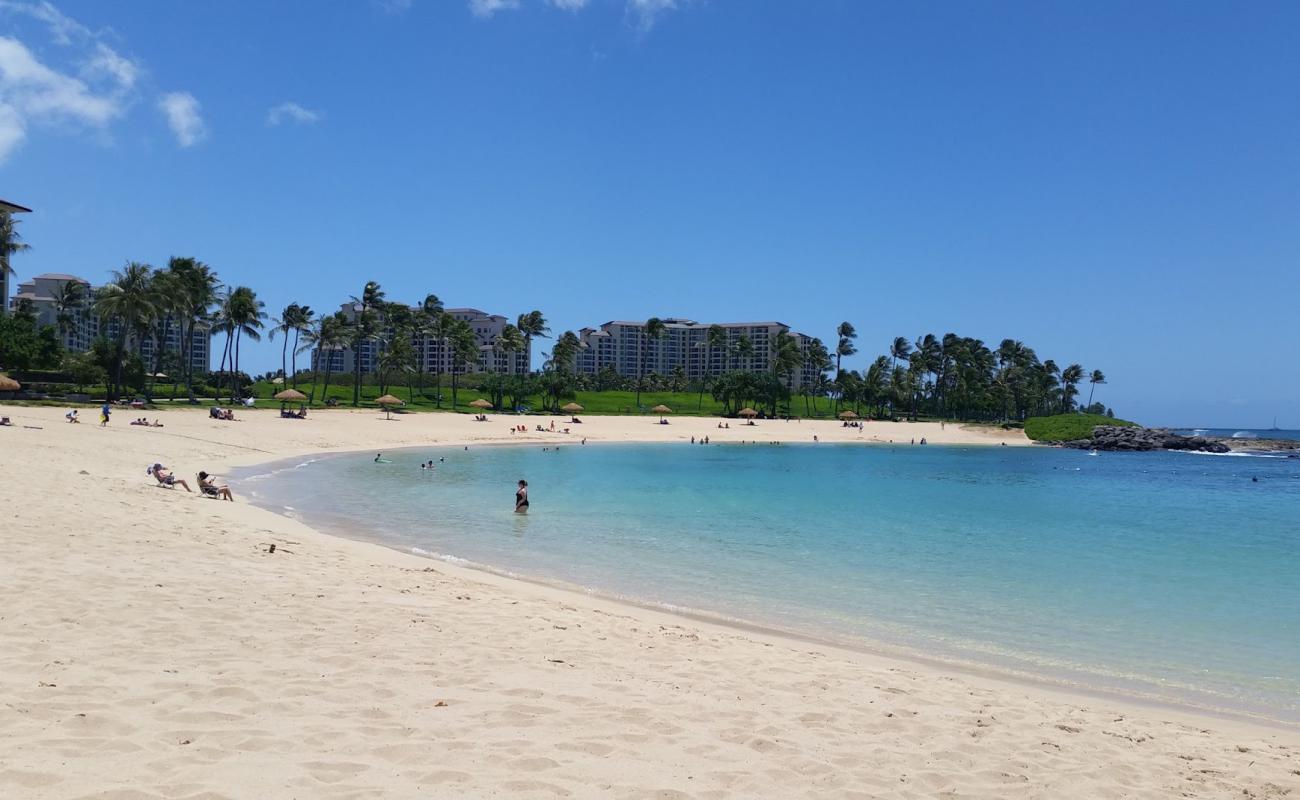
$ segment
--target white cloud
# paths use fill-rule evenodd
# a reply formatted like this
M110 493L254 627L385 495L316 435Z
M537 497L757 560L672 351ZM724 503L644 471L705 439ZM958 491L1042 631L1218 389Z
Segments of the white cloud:
M627 12L635 18L636 27L642 31L649 31L654 25L662 14L677 8L677 0L627 0Z
M503 10L515 9L519 7L519 0L469 0L469 8L474 15L483 18L488 18L492 16L497 12Z
M206 128L200 113L200 104L191 93L178 91L165 94L160 98L158 106L165 116L168 124L181 147L187 148L195 144L206 136Z
M20 2L16 0L0 0L0 11L25 15L46 24L55 43L66 46L73 43L74 38L83 40L94 38L94 34L87 28L61 12L47 0L40 2Z
M547 0L550 4L559 9L574 12L579 11L587 6L589 0Z
M294 122L304 124L315 124L321 117L321 113L306 108L294 102L285 102L269 109L267 116L267 124L277 126L285 122Z
M114 81L124 93L133 88L140 74L140 68L136 63L122 56L103 43L96 43L94 53L85 63L81 71L82 77L92 80L103 77Z
M0 160L4 159L25 139L27 130L34 124L69 124L103 129L123 113L130 84L122 77L130 72L129 62L118 57L117 68L121 74L113 77L109 87L93 87L84 80L58 71L42 63L22 42L10 37L0 37Z

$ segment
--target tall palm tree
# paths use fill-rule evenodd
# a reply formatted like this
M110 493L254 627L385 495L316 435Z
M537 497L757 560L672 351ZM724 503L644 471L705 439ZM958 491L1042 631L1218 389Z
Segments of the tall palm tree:
M420 395L424 396L424 379L429 353L435 352L434 343L440 341L435 335L440 327L439 320L445 315L444 304L436 294L429 293L422 301L413 320L413 331L421 343L417 353L416 368ZM436 352L441 352L441 344L439 344Z
M16 228L19 223L11 213L0 211L0 278L13 273L10 261L11 255L30 250L30 245L24 243ZM8 298L0 298L0 306L6 302ZM1 314L4 309L0 309Z
M1088 405L1090 408L1092 405L1095 388L1098 384L1104 384L1107 382L1104 374L1101 370L1094 369L1089 377L1090 390Z
M229 330L233 337L233 346L231 362L232 401L237 401L242 393L238 378L240 372L240 347L245 337L253 341L260 341L266 315L263 302L257 299L255 292L249 287L239 286L230 292L228 319Z
M294 342L290 352L290 370L292 386L296 389L297 370L296 365L296 356L300 352L299 339L300 335L312 330L315 316L314 311L308 306L300 304L292 321L293 325L292 329L294 337Z
M116 330L110 399L115 399L121 395L126 342L131 332L138 329L142 321L150 318L152 314L152 298L149 285L152 268L146 263L130 262L122 269L113 271L112 281L98 292L94 308L102 319L115 321Z
M854 341L857 336L855 328L850 322L844 321L838 325L836 330L837 344L835 353L836 361L836 373L842 371L841 361L844 356L854 355L857 351Z
M351 346L353 350L353 376L354 380L353 405L358 407L361 393L362 373L361 350L365 343L373 339L376 332L377 321L374 313L385 301L385 293L377 282L371 281L366 283L360 296L351 298L357 317L349 329Z
M1078 364L1071 364L1061 372L1061 394L1062 400L1061 409L1062 413L1067 413L1073 408L1073 399L1077 394L1077 386L1084 378L1086 374L1082 366Z
M642 334L641 341L642 345L639 362L639 371L636 389L636 397L635 404L639 409L641 392L645 374L646 355L651 341L657 341L664 335L665 329L664 323L657 317L650 317L642 328Z
M209 266L190 257L174 257L169 258L168 271L176 276L182 288L183 303L184 307L180 316L182 323L181 358L188 397L192 402L196 399L193 390L193 364L192 351L195 328L200 324L209 324L213 306L217 301L220 284L216 274Z
M526 349L531 359L531 344L533 337L545 337L550 333L547 321L539 310L534 310L517 316L516 326L523 335Z
M798 340L786 330L780 330L772 341L771 368L774 376L785 379L785 387L788 392L792 389L794 371L802 365L803 359ZM774 398L773 405L773 415L777 413L776 402Z
M525 345L523 334L516 325L506 324L499 335L492 341L492 349L497 356L503 355L512 356L521 350ZM513 373L513 369L507 363L506 374Z
M701 375L699 399L697 405L697 410L702 409L702 398L710 379L717 377L713 373L714 353L722 351L724 359L726 355L727 337L727 332L722 326L714 324L709 326L706 337L706 344L707 350L706 363Z
M448 339L452 355L451 364L452 380L453 410L457 407L458 398L458 376L462 367L467 367L477 360L480 352L477 339L471 326L465 320L453 319L449 324Z
M318 319L315 326L308 334L304 349L314 349L316 353L316 364L317 368L323 359L325 363L325 374L322 398L323 402L328 399L328 390L332 371L333 353L345 346L347 340L346 336L349 320L343 312L339 311L332 315L323 316ZM313 379L309 402L314 402L316 383Z
M288 305L284 308L279 317L272 320L273 325L269 330L269 340L273 342L277 334L282 334L282 365L281 374L282 380L288 378L288 358L289 332L297 329L301 306L295 302Z
M748 335L742 334L738 338L733 347L733 356L737 365L737 369L739 369L739 364L743 362L752 367L751 360L754 354L754 348L753 341Z
M87 300L86 285L76 280L67 280L57 286L53 293L53 298L57 327L61 338L66 346L68 337L79 316L85 307Z
M149 373L146 382L146 398L151 400L153 387L157 376L162 373L168 340L172 333L172 327L183 311L184 303L184 286L176 274L168 270L157 270L151 275L150 289L153 299L153 312L151 333L154 344L153 361L152 365L147 365Z
M813 338L803 355L805 365L814 375L811 385L804 384L805 409L806 413L810 412L808 405L810 393L818 391L820 382L817 378L823 377L830 366L830 355L824 343L819 338ZM815 399L811 410L815 411Z

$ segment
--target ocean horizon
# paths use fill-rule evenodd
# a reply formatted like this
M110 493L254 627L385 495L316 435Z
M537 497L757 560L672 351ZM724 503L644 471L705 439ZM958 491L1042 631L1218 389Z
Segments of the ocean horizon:
M374 540L394 548L678 611L687 610L846 644L881 648L1081 688L1292 722L1300 720L1300 587L1291 570L1300 555L1300 459L1184 453L1089 453L1051 448L878 445L690 445L684 443L405 448L374 462L375 453L328 455L242 469L232 479L254 503L296 517L324 531ZM527 516L513 514L514 483L521 477L529 481L533 508Z

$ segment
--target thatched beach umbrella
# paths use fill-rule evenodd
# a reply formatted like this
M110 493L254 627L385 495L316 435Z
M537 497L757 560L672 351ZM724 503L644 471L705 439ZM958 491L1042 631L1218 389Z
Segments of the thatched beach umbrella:
M665 414L672 413L673 410L669 407L661 404L662 405L658 405L651 409L653 413L661 414Z
M751 419L758 416L758 412L751 408L747 407L737 412L737 416L749 419Z
M485 399L479 398L467 404L472 407L484 410L493 408L493 404Z
M16 392L21 388L21 384L5 375L0 374L0 392Z
M561 410L567 413L575 414L584 410L585 407L575 402L570 402L561 407Z
M843 420L850 420L857 419L858 415L851 410L846 410L839 413L838 417Z
M286 389L274 395L273 399L283 402L302 402L308 400L306 395L294 389Z
M375 401L376 403L384 408L386 415L386 419L391 420L391 406L404 405L404 401L390 394L386 394Z

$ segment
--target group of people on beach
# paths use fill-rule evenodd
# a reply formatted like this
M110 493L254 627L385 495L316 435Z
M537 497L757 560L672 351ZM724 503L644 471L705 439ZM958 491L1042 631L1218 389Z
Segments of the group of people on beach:
M197 475L197 484L201 493L205 496L233 502L233 495L228 485L217 485L215 476L205 471L200 471ZM155 463L146 469L146 473L154 477L158 485L169 488L182 487L188 492L193 491L186 481L175 476L173 472L159 462Z
M142 417L131 421L130 425L135 426L139 426L160 428L165 426L157 419L152 424L146 418Z

